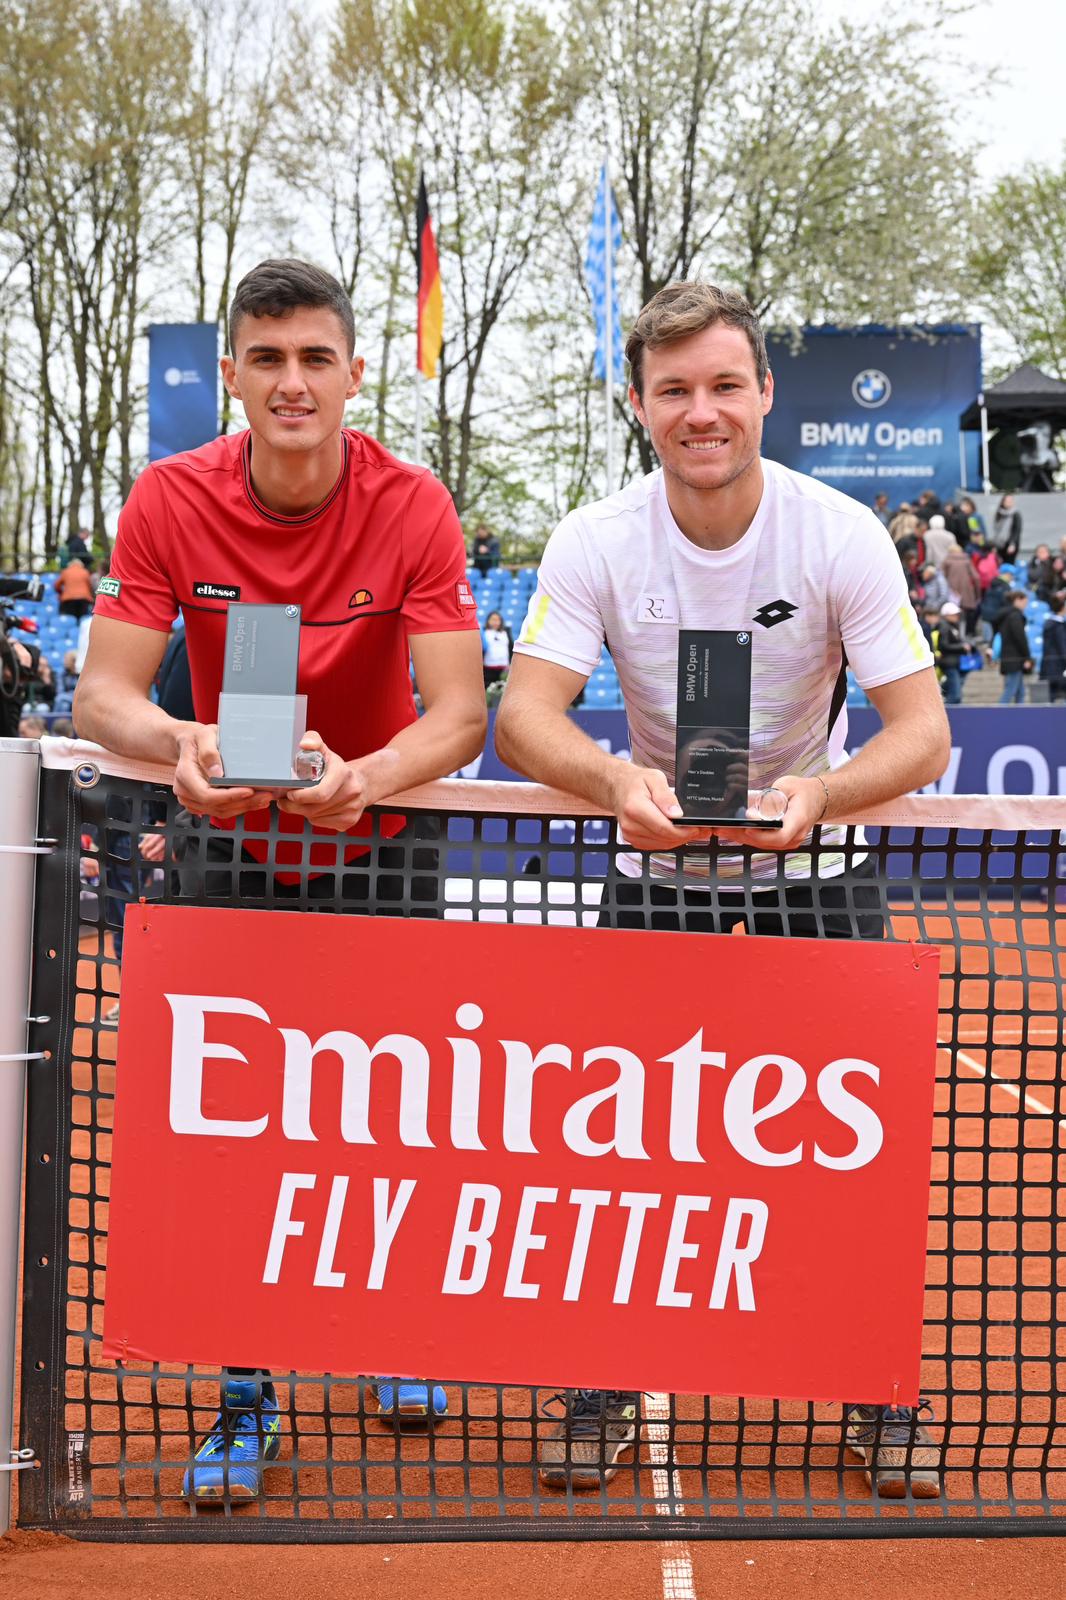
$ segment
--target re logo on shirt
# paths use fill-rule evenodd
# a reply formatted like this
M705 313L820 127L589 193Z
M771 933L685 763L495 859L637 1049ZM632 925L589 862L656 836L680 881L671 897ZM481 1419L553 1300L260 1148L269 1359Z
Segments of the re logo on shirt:
M240 601L241 590L239 586L204 582L195 582L192 587L193 597L200 598L219 599L229 601Z
M636 610L636 621L642 623L679 624L678 610L675 598L661 593L649 593L641 596Z
M476 608L476 601L466 580L460 580L456 586L456 592L457 602L460 608Z

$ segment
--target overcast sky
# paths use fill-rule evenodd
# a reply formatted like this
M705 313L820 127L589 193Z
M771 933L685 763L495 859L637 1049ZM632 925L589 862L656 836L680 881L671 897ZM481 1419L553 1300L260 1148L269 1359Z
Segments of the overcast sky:
M943 92L958 108L960 119L975 128L990 141L981 159L981 171L990 178L1008 174L1030 160L1056 160L1066 149L1066 0L982 0L954 24L957 42L944 62ZM1002 81L989 97L973 101L966 90L971 66L998 64ZM817 0L828 16L845 12L861 16L885 9L884 0ZM897 13L921 18L925 9L919 0L897 0Z

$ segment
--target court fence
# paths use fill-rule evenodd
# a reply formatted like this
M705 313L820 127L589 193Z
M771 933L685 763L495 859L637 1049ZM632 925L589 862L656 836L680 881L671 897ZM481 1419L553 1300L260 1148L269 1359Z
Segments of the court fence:
M275 1375L286 1443L256 1500L198 1512L181 1500L182 1474L218 1407L218 1369L104 1359L101 1346L120 967L115 939L126 903L142 897L168 904L593 926L627 866L612 823L571 798L530 785L448 781L397 799L409 824L397 838L385 838L377 811L366 851L352 861L333 843L292 836L220 831L180 809L167 772L67 740L0 745L0 866L6 937L0 996L0 1375L10 1371L16 1309L22 1310L16 1471L19 1526L103 1540L232 1541L891 1536L1066 1533L1066 1284L1063 1271L1064 1092L1062 992L1066 922L1066 800L915 796L813 836L815 870L832 856L837 894L831 914L813 894L803 927L789 916L797 886L751 876L668 909L654 902L648 866L626 888L649 925L706 931L834 933L829 918L859 920L875 862L890 938L940 945L942 956L922 1374L942 1476L938 1498L872 1496L861 1459L849 1452L838 1406L793 1401L657 1394L646 1396L639 1448L609 1482L590 1492L546 1486L537 1474L537 1448L553 1421L550 1396L525 1387L448 1382L449 1415L416 1433L396 1427L369 1403L367 1380L318 1372ZM21 1289L16 1292L23 1074L27 1095ZM8 1432L10 1386L0 1381L0 1431ZM891 1219L870 1217L870 1250ZM151 835L164 839L161 863L144 852Z

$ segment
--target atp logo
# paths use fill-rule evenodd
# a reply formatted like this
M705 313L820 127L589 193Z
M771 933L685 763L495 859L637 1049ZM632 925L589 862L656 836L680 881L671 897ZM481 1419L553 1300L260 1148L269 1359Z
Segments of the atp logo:
M878 369L863 369L853 380L851 388L853 397L858 404L867 409L875 409L885 404L891 396L891 383L887 376Z

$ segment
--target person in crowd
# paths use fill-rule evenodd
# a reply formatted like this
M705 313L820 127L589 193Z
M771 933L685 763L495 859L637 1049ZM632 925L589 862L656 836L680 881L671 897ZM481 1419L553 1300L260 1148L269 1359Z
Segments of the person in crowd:
M965 522L954 502L948 501L943 504L942 512L946 529L963 549L968 541L969 534Z
M982 638L989 643L993 640L1003 615L1009 606L1012 586L1009 580L1000 573L993 581L981 599L979 611L979 631Z
M941 569L948 585L951 596L962 608L968 635L976 632L982 591L975 567L962 548L957 546L947 557Z
M1024 679L1033 666L1025 625L1025 612L1029 597L1025 591L1017 590L1011 594L1009 604L1000 622L1001 653L1000 668L1004 682L999 704L1024 704Z
M74 724L69 717L58 716L53 719L51 729L51 736L56 737L74 738Z
M649 625L641 597L661 594L668 614L685 616L685 627L752 631L752 790L775 787L788 797L783 829L776 834L726 830L719 838L757 851L751 861L756 932L814 936L813 904L854 904L855 915L837 920L840 936L884 937L884 907L872 860L845 891L824 876L810 877L810 854L796 854L818 826L823 840L834 819L922 786L944 772L951 740L933 664L907 599L902 570L873 512L823 484L760 457L762 426L773 400L773 381L758 317L743 296L699 281L664 287L640 312L627 339L631 403L661 465L614 495L568 514L548 541L495 726L500 759L529 778L584 797L614 816L629 847L651 853L642 881L611 875L599 916L606 927L642 927L687 915L689 926L726 934L746 917L728 883L741 887L744 859L725 850L712 873L705 829L684 826L674 787L677 628ZM551 1487L599 1489L638 1442L641 1396L637 1391L575 1390L565 1396L566 1415L540 1447L540 1476ZM913 1409L856 1402L846 1408L847 1437L880 1495L939 1495L939 1452ZM599 660L606 637L618 667L632 743L631 762L607 754L566 713ZM839 693L844 654L881 715L883 727L852 760L845 762ZM787 625L758 624L784 597L794 597Z
M63 694L72 696L77 688L79 674L77 666L77 649L68 649L63 655L63 665L58 681L58 691Z
M500 557L500 542L484 523L479 523L474 533L471 546L471 560L476 569L482 577L498 565Z
M946 578L930 560L922 570L922 581L925 605L938 609L950 599L950 590Z
M1066 614L1066 592L1060 590L1052 595L1049 600L1050 614L1045 620L1043 628L1043 646L1039 677L1048 683L1050 701L1054 703L1066 701Z
M986 592L999 573L1000 562L995 550L982 535L975 535L971 543L971 557L977 576L982 595Z
M48 733L47 724L44 718L35 714L28 714L21 717L18 726L18 738L35 739L43 737Z
M947 529L944 517L940 512L932 515L924 535L924 540L927 560L939 569L956 544L954 537Z
M483 672L485 688L501 680L506 674L510 664L513 647L513 636L504 623L500 612L494 611L489 614L482 632L483 648Z
M916 534L918 519L910 505L906 502L902 502L898 510L891 520L888 530L893 542L898 549L901 541Z
M1056 553L1051 559L1051 578L1044 592L1038 591L1038 598L1049 604L1052 595L1057 592L1066 589L1066 557Z
M965 647L960 630L961 608L953 601L947 599L940 608L936 647L936 660L942 674L941 688L945 705L961 705L963 681L960 663L965 652Z
M55 581L54 586L59 596L59 610L62 615L69 615L79 620L93 609L94 593L88 566L81 557L74 557L63 569Z
M934 491L927 489L920 491L916 508L917 514L928 523L934 514L942 514L942 508L940 500Z
M356 354L351 300L334 277L300 260L263 261L239 282L228 314L228 352L219 363L227 390L243 407L249 428L152 464L137 479L120 517L109 581L99 595L73 715L80 734L131 758L172 764L176 797L188 811L224 828L243 815L252 834L266 832L275 798L280 832L304 837L307 825L350 836L342 855L353 873L366 867L367 809L396 792L456 771L481 751L487 724L480 633L466 578L466 552L452 497L428 471L397 460L373 439L343 425L345 408L361 390L365 360ZM325 771L315 785L291 791L211 788L209 778L224 775L216 724L228 602L203 592L208 580L250 602L303 606L299 691L307 695L309 728L302 747L322 755ZM198 1501L248 1499L260 1494L262 1464L281 1448L281 1415L270 1375L230 1369L217 1418L185 1475L183 1494ZM179 721L149 698L178 608L184 613L196 719ZM382 1414L423 1419L446 1412L446 1391L423 1381L380 1378L373 1386ZM310 873L306 885L268 876L266 844L247 837L238 859L258 867L259 894L331 903L335 875ZM433 877L412 880L430 915L438 887L435 849L415 851ZM425 825L398 815L381 817L381 836L427 837ZM233 861L232 834L207 832L207 860ZM406 853L386 845L375 852L382 865L402 869ZM426 711L417 718L412 696L412 662ZM374 881L369 879L360 910L375 913ZM284 850L303 852L296 838Z
M91 540L92 536L90 531L82 529L70 534L65 542L60 547L58 553L60 566L64 567L75 557L82 559L87 568L91 568Z
M937 636L940 618L939 608L926 604L919 614L919 623L924 638L929 646L935 662L937 646Z
M903 564L903 568L910 602L917 610L925 604L926 594L923 581L923 569L916 554L907 554Z
M890 525L894 516L890 509L888 495L883 492L876 494L873 507L874 513L887 529Z
M1051 552L1047 543L1041 543L1036 548L1032 556L1027 563L1026 576L1029 587L1037 591L1041 590L1050 591L1053 574ZM1046 599L1046 594L1041 597Z
M27 709L49 712L56 701L57 687L50 661L43 653L39 657L35 676L30 682L27 703Z
M967 536L972 539L975 534L985 537L986 531L983 519L978 512L974 501L969 497L964 497L959 501L958 513L963 522Z
M1016 508L1013 494L1007 493L1002 496L994 515L992 534L992 541L1002 563L1013 563L1017 556L1021 541L1023 520L1020 512Z

